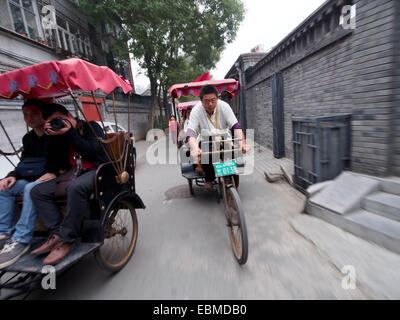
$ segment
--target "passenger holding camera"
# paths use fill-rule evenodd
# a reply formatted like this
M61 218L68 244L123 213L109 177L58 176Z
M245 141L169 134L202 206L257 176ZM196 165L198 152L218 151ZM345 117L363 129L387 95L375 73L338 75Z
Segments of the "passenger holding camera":
M68 254L79 235L84 214L87 208L89 198L94 190L94 182L95 170L99 165L108 161L104 150L107 146L102 146L97 137L104 138L103 130L94 120L89 123L75 118L63 106L56 104L49 104L51 114L43 128L50 137L49 142L49 150L53 151L48 154L47 163L48 171L56 175L58 178L41 184L32 189L31 196L43 223L50 230L50 237L42 246L30 253L36 254L51 253L44 259L43 263L53 265L58 263ZM67 202L67 209L65 217L62 216L56 203L57 198L66 196Z

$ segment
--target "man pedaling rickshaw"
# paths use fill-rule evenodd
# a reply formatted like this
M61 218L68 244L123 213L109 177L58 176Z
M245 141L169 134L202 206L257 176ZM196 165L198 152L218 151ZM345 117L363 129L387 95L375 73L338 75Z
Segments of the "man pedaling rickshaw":
M202 133L202 130L206 130L211 133L226 130L233 130L234 134L234 137L240 139L239 145L244 155L249 149L246 143L245 137L241 128L240 124L228 103L218 99L218 91L216 87L212 85L204 85L200 92L200 97L201 101L192 109L187 131L187 139L189 143L192 157L196 158L202 154L201 146L198 146L196 137ZM205 175L205 188L208 190L212 190L212 182L215 178L215 171L212 163L201 165Z

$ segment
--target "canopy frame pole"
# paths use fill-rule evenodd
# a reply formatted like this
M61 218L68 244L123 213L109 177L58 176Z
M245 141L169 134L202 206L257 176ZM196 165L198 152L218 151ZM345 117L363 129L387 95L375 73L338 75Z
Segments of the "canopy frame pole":
M128 97L128 131L129 135L131 133L130 128L130 113L131 97L131 92L129 92Z
M117 119L116 112L116 108L115 95L113 91L112 95L113 101L113 109L115 122L116 128L116 132L118 133Z
M9 161L7 162L10 162L13 167L16 168L16 166L5 154L1 154Z
M96 107L97 112L99 116L103 129L104 133L106 133L105 130L105 126L103 121L103 117L102 116L96 99L93 91L91 91L91 93L94 103Z
M175 141L178 141L179 133L178 127L179 123L178 113L177 106L175 102L175 100L173 97L172 101L173 99L173 108L174 114L176 125L176 138L177 140Z
M95 131L86 117L86 116L83 112L83 111L78 102L73 94L72 90L69 87L69 92L75 104L79 110L83 115L89 127L95 136L99 139ZM102 148L108 159L111 163L114 169L119 176L121 173L115 165L115 164L102 142L98 140L98 141L102 147Z
M0 124L8 140L12 147L12 148L17 156L18 156L19 160L21 160L21 158L18 153L14 146L14 145L11 140L4 126L3 125L2 121L0 121Z
M175 118L177 119L176 113L177 115L176 107L175 98L172 99L173 103L173 110Z
M113 110L115 122L116 130L116 134L118 134L118 126L117 122L116 107L115 94L116 93L112 92L113 106ZM123 172L122 155L121 153L121 157L119 162L119 167L121 171L121 173ZM120 151L121 149L121 147L119 137L118 139L118 147Z
M131 92L129 92L128 97L128 136L129 140L131 138L130 125L130 114ZM129 152L129 145L131 144L128 144L126 148L124 164L123 169L123 171L126 171L127 160Z

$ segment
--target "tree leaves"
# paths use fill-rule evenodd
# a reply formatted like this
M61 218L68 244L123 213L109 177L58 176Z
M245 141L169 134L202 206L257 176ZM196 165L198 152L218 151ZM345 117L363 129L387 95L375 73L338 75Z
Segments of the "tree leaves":
M147 70L147 74L150 79L152 94L157 92L157 86L161 85L166 88L175 83L190 81L205 71L212 69L218 61L226 45L234 40L240 24L244 18L244 7L241 0L107 0L96 1L88 0L75 0L75 2L87 12L92 13L94 19L110 20L112 15L116 14L122 19L124 38L129 41L129 51L136 59L141 67Z

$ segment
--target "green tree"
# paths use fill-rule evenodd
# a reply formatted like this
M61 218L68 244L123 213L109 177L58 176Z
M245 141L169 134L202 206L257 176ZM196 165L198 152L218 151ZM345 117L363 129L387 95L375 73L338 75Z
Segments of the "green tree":
M179 57L170 63L169 67L165 69L159 80L159 85L161 89L162 96L162 100L164 104L164 109L167 110L168 98L168 90L173 84L190 82L192 81L207 71L205 67L198 64L193 63L193 59L190 57ZM193 97L188 100L184 97L179 101L187 101L194 100Z
M83 0L74 0L87 12L94 12L98 19L107 20L107 16L118 15L123 21L125 40L128 44L130 53L136 58L140 66L146 70L150 81L151 101L149 120L149 129L153 128L159 85L163 86L163 92L167 91L169 85L175 82L189 81L190 70L194 71L208 70L214 67L226 45L234 40L239 26L244 17L244 7L241 0L105 0L98 1Z

